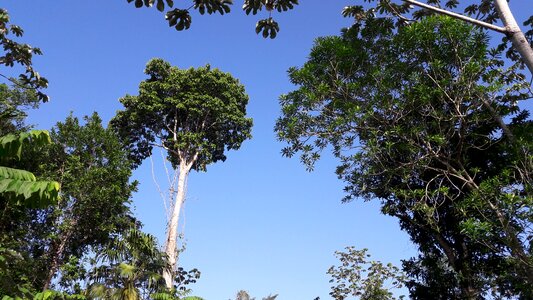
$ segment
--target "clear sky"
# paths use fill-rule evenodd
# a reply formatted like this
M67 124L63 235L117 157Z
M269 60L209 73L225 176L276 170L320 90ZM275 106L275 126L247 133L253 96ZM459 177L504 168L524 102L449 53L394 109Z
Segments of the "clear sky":
M243 289L259 299L269 294L279 293L278 299L330 299L327 269L337 262L332 253L350 245L369 249L374 258L398 265L417 251L393 219L379 214L379 203L358 201L346 204L341 203L343 185L334 174L336 162L330 155L324 155L314 172L307 173L297 158L283 158L279 152L284 145L276 141L273 125L280 113L278 96L295 88L287 81L286 69L304 64L315 37L336 34L351 21L341 18L342 7L358 2L346 0L302 0L295 10L275 15L282 29L275 40L266 40L255 34L255 22L266 15L247 16L239 9L243 1L235 1L232 14L224 16L202 16L194 14L190 31L178 32L168 27L162 15L154 9L138 9L124 0L58 0L54 1L4 0L1 6L9 11L13 23L21 26L26 31L23 41L42 48L44 55L35 59L35 68L51 82L46 94L52 99L30 115L30 121L42 129L49 128L72 112L79 118L96 110L106 123L121 106L118 99L126 94L136 94L139 82L145 78L143 71L146 62L153 57L160 57L181 68L196 67L209 64L235 76L244 84L250 97L248 112L254 120L253 139L245 142L240 150L229 153L227 161L209 166L207 173L191 174L181 230L185 234L186 250L180 257L180 265L186 268L199 268L203 277L193 286L194 294L212 300L233 298L238 290ZM146 161L135 173L133 177L141 182L139 192L134 195L135 214L145 224L144 229L164 241L165 220L162 202L152 179L150 162ZM529 0L511 3L519 21L525 20L525 15L533 13L533 6ZM164 170L155 158L155 172L162 181Z

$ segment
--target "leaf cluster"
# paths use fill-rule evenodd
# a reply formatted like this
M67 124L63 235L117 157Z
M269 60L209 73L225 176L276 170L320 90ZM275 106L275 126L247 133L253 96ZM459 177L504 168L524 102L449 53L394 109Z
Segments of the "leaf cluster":
M29 208L43 208L56 203L59 198L59 192L60 186L58 182L52 181L38 181L32 172L5 166L13 160L20 160L23 146L30 144L35 147L41 147L51 142L50 137L48 132L44 130L33 130L29 132L24 132L17 135L11 134L0 137L0 177L0 196L5 201L14 205L18 205Z
M445 17L428 17L418 22L400 26L391 19L366 16L363 21L344 31L342 35L318 39L304 67L289 69L289 76L298 89L280 98L283 116L277 120L276 127L280 140L288 142L282 153L288 157L299 153L303 163L311 170L322 150L331 149L341 162L336 172L346 183L346 201L360 197L381 200L383 213L396 217L423 254L408 267L415 283L409 285L413 297L432 290L450 294L444 297L469 297L469 293L487 293L494 289L501 295L513 294L527 296L532 290L524 287L531 281L527 242L531 237L529 215L524 212L529 210L530 150L531 131L524 136L531 124L527 111L521 111L514 103L529 98L527 83L515 81L499 70L499 58L489 54L487 35L472 27ZM487 228L485 221L491 223L493 235L482 242L471 239ZM435 279L440 276L448 279L440 282L452 283L457 288L446 289ZM508 284L505 278L520 278L521 283ZM445 262L442 268L429 268L425 265L438 265ZM485 190L484 185L491 185L492 193ZM501 270L513 264L510 272Z
M13 35L16 37L21 37L24 32L22 28L16 25L10 24L10 20L8 12L4 9L0 9L0 44L3 49L3 53L0 57L0 65L3 65L7 67L14 67L15 65L19 65L26 69L24 73L20 74L18 80L11 80L16 84L18 84L23 87L35 90L38 99L44 102L48 102L48 96L40 91L48 86L48 82L46 78L40 76L38 72L34 70L32 63L33 55L42 55L41 49L26 44L20 43L10 37Z
M405 26L419 21L436 13L429 10L415 8L407 2L402 2L400 5L389 0L367 0L364 2L375 3L375 6L368 9L360 5L348 6L343 9L342 13L344 17L350 17L354 19L355 24L359 24L365 20L370 18L381 17L389 18L394 21L397 26ZM443 8L449 11L454 12L458 7L463 7L463 13L468 16L489 24L494 24L498 22L499 17L493 1L489 0L479 0L474 3L466 2L461 6L461 1L457 0L429 0L424 3L440 8ZM496 48L499 53L504 53L507 58L514 62L513 68L524 70L525 66L519 54L512 45L509 36L504 35ZM533 15L523 22L524 33L528 41L533 41Z
M25 110L34 109L38 107L40 102L34 90L30 89L22 88L18 85L14 85L11 87L5 84L0 84L0 135L4 135L11 133L30 131L31 127L24 124L24 121L27 115Z
M217 13L221 15L230 13L233 0L192 0L193 4L187 8L173 8L175 2L171 0L140 0L126 0L130 3L134 2L136 8L144 7L151 7L155 3L158 10L162 12L168 7L170 9L166 12L165 17L170 27L174 27L178 31L189 29L192 22L192 18L190 11L193 9L197 10L201 15L207 14L211 15ZM269 17L258 21L256 25L256 33L261 33L264 38L270 37L274 39L279 31L279 25L272 17L272 11L282 12L293 9L298 4L298 0L245 0L242 8L247 15L251 14L256 15L263 9L268 12Z
M117 237L108 244L99 248L95 259L91 261L92 268L89 274L88 296L92 299L124 299L126 294L128 299L149 299L170 300L181 299L178 295L190 291L186 288L200 278L200 272L196 269L186 271L182 268L178 268L174 281L175 285L173 290L167 290L162 275L163 270L170 267L165 252L159 251L156 238L135 228L131 228ZM184 299L194 299L194 297L185 297Z
M217 69L212 69L208 66L195 69L181 70L160 59L154 59L148 63L145 72L150 78L140 83L138 96L127 95L120 100L126 109L118 112L112 123L127 144L133 160L137 164L150 155L154 146L163 148L167 151L169 161L176 167L183 163L199 171L205 171L208 164L226 159L225 151L239 148L243 141L251 137L252 120L246 117L246 106L248 99L243 86L232 76Z
M331 266L327 273L333 278L329 282L333 284L330 294L333 299L341 300L352 297L357 297L360 299L369 299L384 300L403 299L403 296L396 298L391 291L403 287L406 280L406 275L397 267L389 263L385 265L378 261L370 260L370 255L367 253L368 249L357 250L353 247L346 247L345 252L337 251L335 253L340 262L340 266Z

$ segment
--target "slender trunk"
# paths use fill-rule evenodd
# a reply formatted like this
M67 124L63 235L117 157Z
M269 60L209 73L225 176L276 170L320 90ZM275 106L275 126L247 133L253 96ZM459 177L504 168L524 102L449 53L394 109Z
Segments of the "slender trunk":
M506 34L511 40L514 47L520 55L528 69L533 75L533 50L531 47L524 34L520 29L508 5L507 0L495 0L494 2L500 18L502 21L506 29Z
M461 275L459 280L459 284L461 292L461 299L475 299L480 292L472 285L472 275L470 270L468 254L466 244L460 242L462 250L456 243L452 244L447 240L446 240L442 234L434 232L433 235L443 251L451 268L457 273Z
M187 178L192 165L182 160L179 167L179 172L177 192L170 221L167 226L167 234L165 252L168 258L169 268L163 271L163 275L167 288L171 289L173 285L173 280L177 257L176 249L177 243L177 234L179 219L179 217L183 203L185 199L185 187Z
M43 291L49 289L51 282L60 266L62 259L63 254L68 241L72 235L73 231L70 227L66 233L62 234L60 238L59 245L54 249L52 259L47 277L43 287ZM74 224L78 222L73 222Z
M471 263L472 261L469 252L469 248L466 243L465 238L463 234L459 234L455 236L456 243L455 247L459 250L459 256L460 272L460 282L462 293L461 297L464 299L471 299L473 300L478 299L478 296L480 293L479 289L475 287L474 280L473 267Z

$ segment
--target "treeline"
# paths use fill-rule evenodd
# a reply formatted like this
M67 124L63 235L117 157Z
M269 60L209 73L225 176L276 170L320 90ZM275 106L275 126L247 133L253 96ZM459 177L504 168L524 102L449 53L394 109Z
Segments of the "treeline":
M520 104L533 98L531 86L522 73L524 65L507 39L492 49L486 31L447 17L438 17L427 11L411 12L407 6L379 0L371 10L360 6L347 7L343 14L354 19L353 25L337 36L318 38L304 66L290 69L288 76L297 89L279 98L282 112L275 125L279 140L288 143L282 154L289 157L299 155L304 165L311 170L323 151L331 149L339 161L337 176L345 182L346 202L361 199L380 202L382 213L397 219L418 249L417 256L404 260L401 268L368 259L367 251L348 247L345 252L336 252L342 265L330 268L333 298L396 299L396 288L406 286L412 299L533 299L533 271L533 124L529 111ZM71 115L48 131L33 131L25 122L25 109L47 99L40 90L47 84L31 67L32 48L9 39L8 34L21 36L20 28L10 25L6 12L1 11L1 40L7 55L0 62L8 67L18 63L29 68L10 86L0 84L0 292L4 298L71 299L177 299L187 296L187 285L199 278L199 270L186 271L176 266L176 228L189 170L205 171L207 164L225 160L225 151L238 148L250 136L251 120L246 117L247 96L241 84L230 75L209 67L180 70L161 60L150 60L145 71L148 77L139 85L139 95L121 98L124 108L106 127L96 113L81 120ZM153 147L163 147L178 175L179 187L171 203L176 213L169 224L165 252L160 251L155 239L144 232L129 208L138 183L130 180L133 169L151 154ZM480 1L480 5L467 6L466 11L492 24L498 18L492 1ZM271 2L247 1L245 7L254 12ZM188 27L189 14L182 13L172 26ZM280 11L291 8L297 1L276 1ZM207 6L202 9L225 11L226 1L223 6ZM157 1L161 11L173 1ZM456 8L458 1L445 1L444 6ZM151 5L154 1L135 1L136 6ZM251 298L244 290L236 297ZM524 23L532 27L533 17Z

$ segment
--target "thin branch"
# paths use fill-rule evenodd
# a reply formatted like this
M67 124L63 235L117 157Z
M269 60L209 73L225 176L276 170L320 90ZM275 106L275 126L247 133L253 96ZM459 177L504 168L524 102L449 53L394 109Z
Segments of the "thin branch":
M167 215L167 219L168 221L169 212L165 195L162 191L158 182L155 176L153 158L152 160L152 156L150 156L151 168L152 177L154 182L161 197L163 201L165 212L166 217Z
M21 84L16 80L12 78L6 76L2 74L0 74L0 76L6 79L14 84L19 87L25 89L29 90L33 90L38 91L39 89L39 88L26 85Z
M507 34L508 30L506 28L502 27L492 24L488 23L472 18L456 13L452 12L423 3L418 1L412 0L403 0L406 2L435 12L453 17L470 23L479 26L492 30L502 33Z

